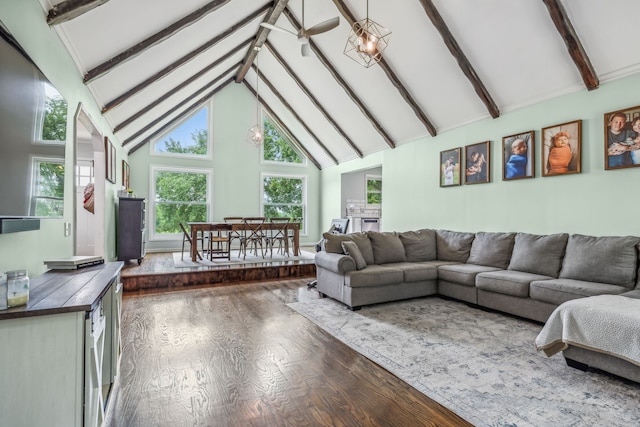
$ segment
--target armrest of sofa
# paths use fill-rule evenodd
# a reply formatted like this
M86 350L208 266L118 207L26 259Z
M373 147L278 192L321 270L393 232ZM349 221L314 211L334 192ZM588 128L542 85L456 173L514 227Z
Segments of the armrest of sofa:
M342 254L332 253L322 251L315 254L315 262L316 266L321 267L338 274L344 274L348 272L356 270L356 265L354 259L350 256Z

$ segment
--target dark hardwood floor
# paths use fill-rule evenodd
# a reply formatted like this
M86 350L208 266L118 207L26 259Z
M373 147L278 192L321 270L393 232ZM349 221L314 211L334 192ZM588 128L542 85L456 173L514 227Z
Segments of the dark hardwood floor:
M470 426L465 421L337 340L285 305L290 302L318 297L317 291L307 288L306 279L195 288L186 290L125 294L122 321L123 352L119 377L105 425L123 427L153 426Z

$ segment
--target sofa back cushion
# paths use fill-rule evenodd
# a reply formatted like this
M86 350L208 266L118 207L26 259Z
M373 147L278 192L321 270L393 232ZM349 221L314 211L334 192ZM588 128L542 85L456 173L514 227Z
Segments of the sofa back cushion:
M436 235L435 230L425 229L414 231L408 231L399 233L399 237L404 247L406 256L406 261L411 262L433 261L437 259L436 244Z
M372 244L370 240L367 232L356 232L349 235L358 247L367 265L371 265L375 264L373 249Z
M557 278L561 267L569 234L562 233L547 235L536 235L525 233L517 233L515 237L514 247L508 269Z
M637 246L636 244L636 248L638 255L638 266L637 277L636 288L634 289L639 289L640 291L640 242Z
M475 233L458 232L443 230L437 230L436 235L436 239L437 259L443 261L466 262L469 257L472 243L475 237Z
M405 250L403 245L397 233L393 232L375 232L371 231L367 233L372 245L375 264L381 264L406 261Z
M515 233L499 233L477 232L473 241L467 263L506 269L509 264L515 239Z
M560 278L566 278L594 282L606 283L634 289L636 283L637 265L638 258L636 246L640 242L640 238L631 236L619 237L598 237L573 234L569 238L564 259L560 273Z
M333 253L344 254L344 251L342 247L342 241L353 241L349 235L341 234L334 234L325 232L323 233L324 245L324 250L329 253Z

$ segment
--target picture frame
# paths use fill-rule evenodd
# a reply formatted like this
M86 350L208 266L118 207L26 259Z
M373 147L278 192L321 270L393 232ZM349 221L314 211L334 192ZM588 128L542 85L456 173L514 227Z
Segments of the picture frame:
M130 168L128 163L124 160L122 160L122 185L126 191L130 188Z
M116 151L115 147L108 138L109 137L104 137L105 145L105 158L106 162L105 169L105 174L106 180L112 183L116 184Z
M461 147L445 150L440 152L439 177L440 187L448 187L461 185Z
M529 131L503 137L502 139L503 167L503 181L531 178L535 177L535 131Z
M604 115L604 148L605 170L610 170L640 166L640 106L636 106L603 114Z
M581 173L581 127L582 119L542 128L542 157L541 155L542 163L541 167L542 171L542 176L554 176Z
M485 141L483 142L477 143L465 146L465 154L464 181L465 185L470 184L490 183L490 141Z

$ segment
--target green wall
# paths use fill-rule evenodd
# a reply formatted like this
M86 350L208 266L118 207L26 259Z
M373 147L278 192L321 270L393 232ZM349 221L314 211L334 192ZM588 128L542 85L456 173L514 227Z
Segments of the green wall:
M484 120L442 133L434 138L422 138L365 158L322 170L322 223L340 214L340 178L342 173L380 164L383 170L383 229L400 231L425 227L469 231L521 231L535 233L569 232L596 235L640 235L640 222L634 220L640 212L637 184L640 180L640 167L604 171L604 113L640 105L640 74L601 84L599 89L589 92L585 90L511 112L503 112L500 118ZM582 119L582 173L573 175L541 177L541 128ZM491 183L439 188L439 151L486 141L491 140ZM535 129L536 178L502 182L502 137Z
M126 156L117 139L111 134L108 126L94 102L90 93L82 82L82 78L54 29L46 24L46 14L38 0L1 0L0 5L0 19L32 59L68 102L69 110L65 168L67 172L65 179L64 217L60 219L41 219L41 230L0 235L0 273L15 269L27 269L31 276L39 275L46 270L42 260L74 255L73 235L64 237L64 222L72 223L73 217L73 172L74 166L73 117L80 103L84 109L92 118L98 129L115 142L118 162ZM110 220L105 227L105 244L104 253L111 257L115 252L115 239L113 235L116 220ZM114 218L114 199L115 185L106 183L105 200L107 220Z
M246 141L248 131L255 123L255 99L244 85L231 83L217 93L213 98L212 108L213 160L180 159L173 157L151 155L151 148L148 144L130 155L131 173L131 186L138 196L148 198L150 185L152 164L157 165L188 168L192 167L203 168L212 170L213 181L212 196L213 204L212 220L217 221L227 216L256 216L260 214L260 189L262 184L261 177L263 173L270 173L307 177L307 230L301 236L301 244L315 243L321 235L318 218L320 183L320 172L311 162L307 162L307 166L294 166L267 164L261 163L261 150ZM182 240L181 236L177 240L161 239L149 240L147 246L148 251L158 251L179 250Z

